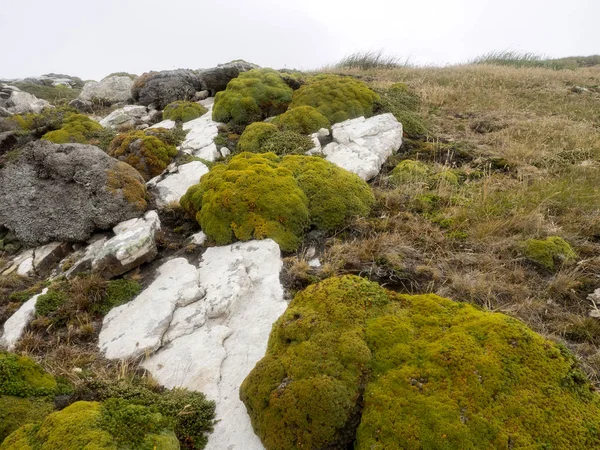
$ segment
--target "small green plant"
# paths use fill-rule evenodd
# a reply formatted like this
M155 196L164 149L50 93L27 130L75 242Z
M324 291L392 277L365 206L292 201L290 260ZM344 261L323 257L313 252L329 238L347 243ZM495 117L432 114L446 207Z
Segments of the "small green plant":
M283 131L291 131L302 134L311 134L316 132L323 128L329 129L331 125L328 119L316 109L311 106L299 106L288 111L276 117L272 123L276 125Z
M168 119L178 122L182 122L184 123L197 118L205 114L208 110L203 106L198 103L187 101L177 101L169 103L164 109L162 117L164 121Z
M345 77L334 75L317 75L309 82L293 93L293 99L289 110L302 106L310 106L315 108L333 124L361 116L370 117L374 113L375 102L379 100L379 95L372 91L366 84L351 77Z
M6 395L22 397L54 395L57 391L57 383L53 376L49 374L40 366L31 359L27 357L10 353L0 352L0 395Z
M266 153L271 152L281 156L294 154L301 155L314 147L313 141L307 136L289 130L287 131L279 131L273 134L264 141L260 148L260 153Z
M243 73L228 83L226 90L217 93L213 109L213 120L229 124L233 130L238 132L251 123L260 121L285 111L292 99L292 90L283 80L277 71L270 69L254 69Z
M68 300L68 296L63 292L59 290L50 289L47 293L39 296L36 303L35 309L38 316L48 316L56 311Z
M417 182L424 183L428 183L431 176L431 171L429 167L422 162L408 159L400 162L393 170L390 175L390 181L395 185L401 185L407 183L413 183Z
M269 137L278 132L278 128L272 123L260 122L256 122L247 126L238 141L237 148L240 152L245 152L260 153L262 145Z
M550 271L554 271L559 265L572 262L576 259L577 255L568 242L562 238L557 236L551 236L543 240L529 239L522 244L522 252L527 258L539 264Z
M410 138L418 138L428 134L429 128L426 122L419 113L420 99L405 83L396 83L386 90L376 90L380 97L378 103L378 107L381 112L387 112L392 113L397 120L403 125L403 132Z

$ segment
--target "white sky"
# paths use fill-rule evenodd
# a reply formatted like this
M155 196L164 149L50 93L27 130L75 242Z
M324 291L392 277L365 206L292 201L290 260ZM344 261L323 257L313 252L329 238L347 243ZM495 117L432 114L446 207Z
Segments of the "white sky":
M344 56L357 50L383 50L387 53L420 64L442 64L462 62L492 50L513 50L539 53L553 57L600 54L600 0L361 0L210 0L102 0L32 0L26 1L0 0L0 78L16 78L55 72L79 76L84 79L99 79L112 72L123 71L139 74L145 71L184 68L198 69L235 59L245 59L263 66L311 69L335 62Z

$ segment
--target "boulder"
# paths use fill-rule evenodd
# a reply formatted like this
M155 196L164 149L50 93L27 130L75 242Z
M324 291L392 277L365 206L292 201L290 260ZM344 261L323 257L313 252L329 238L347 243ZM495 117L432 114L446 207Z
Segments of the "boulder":
M162 128L170 130L170 129L174 129L176 126L176 122L172 120L168 119L157 123L149 127L150 128L152 129L157 128Z
M260 67L257 65L242 60L238 60L218 65L216 67L199 71L199 76L204 90L209 90L213 97L217 92L225 90L228 83L231 80L238 77L240 73Z
M212 110L213 104L208 102L204 101L208 111L202 116L196 119L187 122L183 124L183 129L188 131L187 135L180 148L183 152L210 161L214 161L220 158L221 156L214 142L214 138L218 135L218 129L219 123L212 120Z
M21 242L31 246L45 244L53 241L70 242L86 241L96 229L108 229L121 222L142 215L146 207L144 181L138 172L130 166L109 156L97 147L81 144L54 144L44 140L33 142L22 148L16 161L5 166L0 172L0 224L13 231Z
M387 158L399 149L402 143L402 126L390 112L367 119L361 117L336 124L332 127L333 142L325 146L322 151L327 160L358 175L367 181L377 176Z
M11 273L15 271L19 276L31 276L29 275L45 276L49 274L58 262L68 254L71 250L70 245L59 242L51 242L51 243L32 249L25 250L15 257L10 265L3 273L3 275Z
M195 71L183 69L144 73L135 80L131 92L133 99L143 105L147 106L152 104L159 109L163 109L168 104L177 100L193 100L196 92L202 89L201 79Z
M2 333L0 336L0 347L6 348L9 351L13 351L17 342L22 336L29 323L35 316L35 307L39 296L47 293L48 288L44 288L41 293L34 296L23 304L4 324L2 328Z
M155 240L156 233L161 229L160 220L156 211L148 211L144 217L132 219L121 223L113 228L115 236L104 243L94 256L91 264L93 272L97 272L104 278L108 279L122 274L142 264L153 260L158 253Z
M179 202L180 198L186 193L189 187L198 183L201 176L208 173L209 169L206 165L199 161L192 161L192 162L178 166L174 172L165 174L157 180L153 178L151 188L149 183L150 190L155 194L156 203L159 208L167 205L173 202Z
M11 114L41 113L44 108L53 107L50 103L43 99L39 99L33 95L23 91L13 86L4 85L0 85L0 106Z
M287 307L279 277L282 266L279 247L274 241L269 239L210 248L204 253L198 269L181 257L162 264L154 282L135 299L128 304L115 308L105 317L99 339L100 349L110 358L125 358L148 355L143 365L159 383L167 387L183 387L204 392L208 398L216 401L217 424L209 439L206 449L259 450L264 448L253 430L248 416L238 393L241 382L264 354L272 324Z
M148 116L148 112L146 106L129 105L112 112L98 123L104 127L118 130L121 128L132 128L144 122L144 119Z
M112 76L104 79L99 82L92 81L85 84L77 100L81 102L92 104L99 103L103 105L108 106L119 103L125 103L131 99L131 89L133 85L133 80L126 76Z
M36 84L44 86L63 86L69 88L83 88L84 83L81 78L63 74L48 73L50 74L45 74L38 77L29 77L22 80L16 80L22 82Z

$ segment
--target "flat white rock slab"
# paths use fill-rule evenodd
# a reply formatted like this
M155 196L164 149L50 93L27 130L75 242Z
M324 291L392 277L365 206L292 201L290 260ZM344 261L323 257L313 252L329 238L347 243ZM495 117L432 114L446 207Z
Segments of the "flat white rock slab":
M208 167L200 161L192 161L192 162L178 166L175 172L165 174L162 179L155 184L153 188L155 193L156 203L159 208L163 207L173 202L179 202L180 198L186 193L189 187L199 183L200 178L209 171Z
M214 143L214 139L218 134L218 129L219 123L212 120L212 103L207 105L208 112L196 119L187 122L183 124L183 129L189 131L180 147L181 151L209 161L214 161L222 156Z
M3 325L3 332L0 338L0 347L6 348L10 351L13 351L18 340L22 337L23 333L32 319L35 317L35 307L39 296L47 293L48 288L44 288L42 292L34 296L22 305Z

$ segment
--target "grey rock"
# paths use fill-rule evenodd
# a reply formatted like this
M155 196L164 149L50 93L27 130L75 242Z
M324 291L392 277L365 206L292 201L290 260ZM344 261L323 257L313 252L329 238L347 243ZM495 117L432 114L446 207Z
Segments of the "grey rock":
M168 104L177 100L192 100L196 92L202 90L202 85L201 80L196 71L184 69L173 70L157 72L151 72L141 75L134 83L131 93L133 99L143 105L154 104L156 108L163 109Z
M53 107L50 103L43 99L39 99L33 95L20 90L14 86L4 85L0 85L0 106L11 114L41 113L44 108Z
M98 123L104 127L118 130L122 128L130 129L147 121L150 120L146 107L137 105L129 105L112 112Z
M107 106L123 102L128 102L131 98L131 89L133 85L133 80L126 76L112 76L106 78L99 82L92 81L85 84L82 91L77 99L85 102L100 103Z
M212 68L199 71L203 89L211 91L213 97L216 92L225 90L228 83L231 80L238 77L240 73L260 67L258 65L241 60L224 63Z
M139 173L128 165L109 156L97 147L81 144L55 144L45 141L35 141L23 147L18 159L4 167L0 172L0 224L15 232L18 239L27 245L36 246L54 241L69 242L83 241L89 238L95 229L108 229L122 221L141 216L146 208L144 183Z

